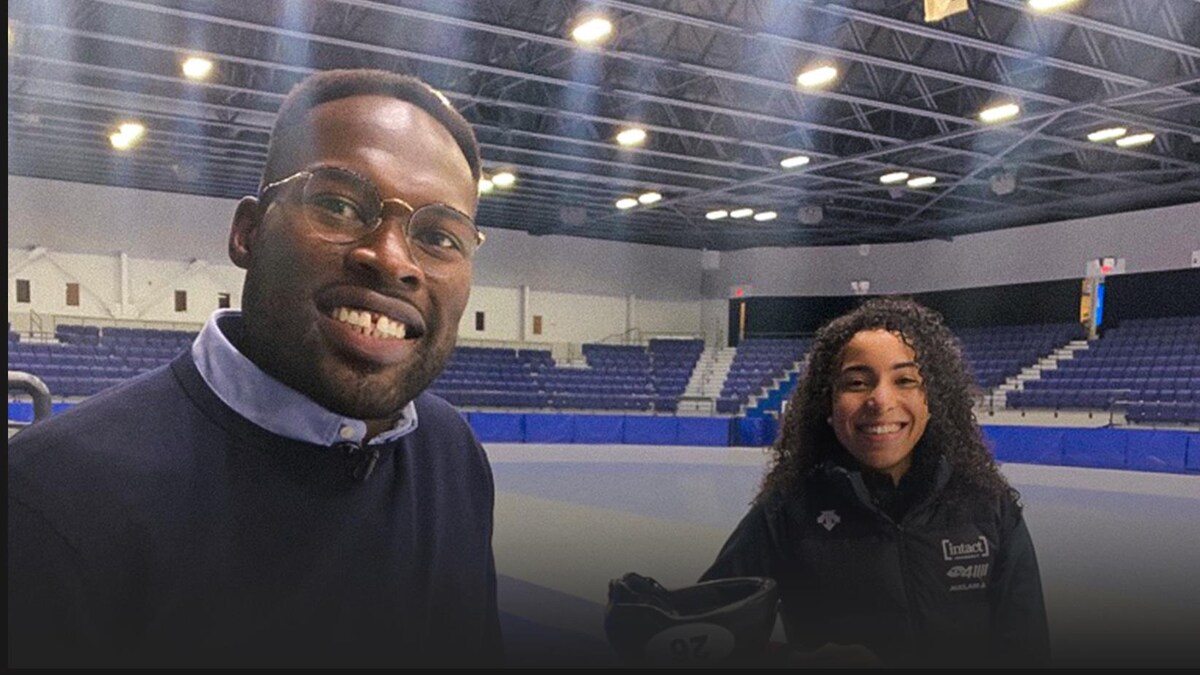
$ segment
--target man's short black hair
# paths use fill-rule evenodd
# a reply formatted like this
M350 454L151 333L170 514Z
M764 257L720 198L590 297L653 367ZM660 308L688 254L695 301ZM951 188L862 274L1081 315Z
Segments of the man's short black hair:
M478 181L481 176L481 161L478 144L472 127L441 93L415 77L382 70L364 69L323 70L311 75L293 87L282 103L272 129L262 180L263 185L282 177L276 175L276 164L284 150L277 146L282 136L281 131L301 125L305 116L314 108L323 103L360 95L379 95L395 98L415 105L431 115L450 133L464 154L474 179Z

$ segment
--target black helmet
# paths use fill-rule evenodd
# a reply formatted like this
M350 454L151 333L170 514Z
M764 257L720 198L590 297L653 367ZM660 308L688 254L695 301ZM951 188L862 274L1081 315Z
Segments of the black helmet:
M674 590L667 590L652 578L630 573L610 581L604 628L610 645L623 660L630 664L691 667L751 662L762 658L775 623L779 591L774 580L760 577L744 577L714 580Z

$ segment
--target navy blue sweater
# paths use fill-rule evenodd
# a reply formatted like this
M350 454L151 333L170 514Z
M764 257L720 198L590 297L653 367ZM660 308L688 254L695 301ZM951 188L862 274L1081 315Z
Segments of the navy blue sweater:
M325 666L496 665L502 656L491 539L494 490L487 458L462 418L444 401L426 393L415 400L420 424L415 432L384 446L373 474L363 482L350 477L343 451L285 439L257 427L222 403L202 380L189 355L17 434L9 444L9 665Z

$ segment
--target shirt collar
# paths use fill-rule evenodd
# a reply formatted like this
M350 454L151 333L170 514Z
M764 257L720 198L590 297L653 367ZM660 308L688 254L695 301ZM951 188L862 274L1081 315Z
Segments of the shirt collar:
M227 336L241 330L241 311L227 309L216 311L206 323L192 346L192 355L200 374L211 390L228 406L255 424L280 436L317 445L329 446L341 442L362 443L367 431L366 422L332 413L306 396L268 375L236 348ZM395 427L372 438L368 445L390 443L417 429L418 422L415 404L410 402L402 409Z

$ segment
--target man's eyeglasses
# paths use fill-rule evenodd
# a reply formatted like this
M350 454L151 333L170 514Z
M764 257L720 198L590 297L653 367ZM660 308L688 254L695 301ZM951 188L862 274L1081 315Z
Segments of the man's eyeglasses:
M260 193L260 201L265 204L273 193L290 184L296 188L288 194L298 201L305 222L314 234L327 242L346 245L362 241L378 229L383 221L385 207L389 204L397 205L409 214L404 229L410 252L423 269L428 270L469 262L486 239L470 217L447 204L433 203L416 208L398 198L384 200L373 182L349 170L336 167L320 167L297 173L266 185Z

